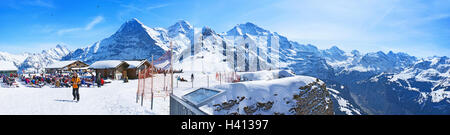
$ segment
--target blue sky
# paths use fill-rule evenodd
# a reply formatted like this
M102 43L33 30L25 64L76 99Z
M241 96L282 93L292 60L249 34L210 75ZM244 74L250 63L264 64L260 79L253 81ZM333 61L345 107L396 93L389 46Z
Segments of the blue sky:
M309 0L189 0L55 0L1 0L0 5L0 51L18 54L24 52L34 52L53 47L58 43L65 44L71 49L88 46L99 40L110 36L118 29L123 22L135 17L149 27L168 27L180 19L187 20L196 27L209 26L217 32L225 32L237 24L248 22L254 23L265 29L287 36L291 40L304 44L312 44L321 49L328 48L335 45L346 51L356 49L365 52L385 51L406 52L411 55L422 57L437 55L442 56L450 54L450 0L444 0Z

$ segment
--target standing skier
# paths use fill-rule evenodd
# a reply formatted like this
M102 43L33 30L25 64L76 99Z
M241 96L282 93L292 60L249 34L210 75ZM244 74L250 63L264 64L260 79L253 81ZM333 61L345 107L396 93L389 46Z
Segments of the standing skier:
M99 88L101 87L101 73L98 73L97 78L96 76L96 81Z
M79 87L81 84L80 78L78 77L77 72L76 74L74 71L73 76L71 81L73 89L73 93L72 93L74 97L73 101L74 100L76 99L78 103L80 97L79 92Z
M91 73L92 77L91 75L91 81L93 82L91 82L93 87L94 87L95 81L96 80L95 76Z

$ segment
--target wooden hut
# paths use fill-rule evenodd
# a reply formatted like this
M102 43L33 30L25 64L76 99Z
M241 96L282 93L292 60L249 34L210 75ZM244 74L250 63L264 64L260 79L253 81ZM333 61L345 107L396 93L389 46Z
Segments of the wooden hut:
M0 75L4 74L3 75L17 74L18 68L11 62L4 61L0 61Z
M45 69L46 73L51 74L67 72L73 72L71 71L79 72L80 70L78 69L84 69L88 67L89 65L78 60L73 60L75 61L62 61L56 62L47 66ZM87 71L80 71L82 72L86 72Z
M117 60L106 60L102 61L98 61L89 66L89 69L91 69L95 71L96 75L101 74L99 75L103 78L112 79L123 79L124 76L122 75L126 75L127 68L129 67L129 64L123 61Z

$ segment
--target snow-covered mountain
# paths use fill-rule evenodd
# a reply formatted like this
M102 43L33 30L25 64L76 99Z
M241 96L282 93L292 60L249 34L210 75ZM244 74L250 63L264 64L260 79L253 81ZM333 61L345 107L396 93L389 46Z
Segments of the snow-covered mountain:
M67 55L70 51L64 46L59 44L54 48L53 48L46 50L41 51L43 52L37 53L30 53L21 63L18 67L20 71L24 70L26 72L42 72L46 66L53 63L57 61L60 61L62 57Z
M116 33L109 37L105 39L99 41L88 47L84 48L77 49L69 54L62 59L65 60L80 60L90 64L96 61L101 60L119 60L142 59L150 59L153 54L157 58L165 53L168 49L164 44L167 37L161 34L164 30L153 29L146 26L136 19L131 19L123 24Z
M412 66L398 73L383 73L373 77L368 80L358 82L358 85L355 85L355 89L354 93L358 101L365 104L365 111L375 114L446 114L450 113L450 58L443 56L445 57L437 57L425 58L418 61ZM369 89L367 90L361 90L363 89Z
M290 68L298 74L313 75L323 77L328 77L333 76L333 71L316 47L311 45L303 45L290 41L285 37L273 32L271 32L251 23L239 24L225 33L219 34L209 27L204 27L201 29L195 29L189 22L182 20L167 28L149 28L135 18L126 22L120 27L118 31L108 38L99 41L88 47L75 50L63 58L63 60L80 60L88 63L92 63L99 60L122 59L126 60L133 59L151 59L152 54L156 60L164 61L169 59L157 59L170 49L169 41L173 41L174 61L174 67L180 69L189 70L212 71L255 71L267 69ZM210 66L205 69L205 65Z
M70 51L64 46L58 44L55 48L53 48L36 53L25 53L18 55L11 54L4 52L0 52L0 61L5 61L12 62L19 70L19 72L25 71L28 72L40 72L44 70L45 66L46 66L55 62L61 60L62 57L67 55Z
M41 67L46 64L59 60L80 60L90 64L96 61L117 59L121 60L140 59L151 59L152 54L156 62L161 67L167 68L171 40L173 44L174 58L174 68L186 71L202 71L206 72L229 71L253 71L277 69L288 69L299 75L313 76L322 80L329 86L336 108L337 114L408 114L444 112L450 113L448 97L448 86L449 82L448 63L448 57L436 57L424 59L420 59L401 52L395 53L391 51L387 53L381 52L362 53L357 50L346 52L335 46L328 49L319 49L313 45L290 41L287 37L260 27L250 22L236 25L228 31L219 34L210 27L195 28L187 21L181 20L166 28L149 28L134 18L124 23L114 34L87 47L77 49L67 54L60 51L57 56L48 58L51 53L27 54L18 56L0 53L0 60L5 59L13 62L21 68L34 69ZM419 104L420 109L416 109Z
M28 53L20 54L19 55L7 53L8 52L0 52L0 61L6 61L12 63L16 66L20 65L29 55Z

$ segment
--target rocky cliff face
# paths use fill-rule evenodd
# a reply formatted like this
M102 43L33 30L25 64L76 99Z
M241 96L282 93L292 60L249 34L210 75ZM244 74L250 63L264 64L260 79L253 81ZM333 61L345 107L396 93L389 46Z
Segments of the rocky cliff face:
M288 77L271 80L250 81L217 86L220 89L226 90L226 92L223 96L216 98L209 104L202 108L212 108L204 110L212 110L211 114L228 115L334 115L336 111L333 98L339 99L339 102L346 101L338 94L334 93L333 97L325 83L316 78L305 76L291 76L293 77ZM344 113L337 113L340 114L360 114L359 110L350 105L346 104L336 103L336 109L348 111Z
M292 111L295 111L295 114L300 115L332 115L334 114L333 103L325 83L322 82L317 79L317 80L313 82L299 88L300 90L299 94L295 94L292 98L296 100L296 105L292 109Z

